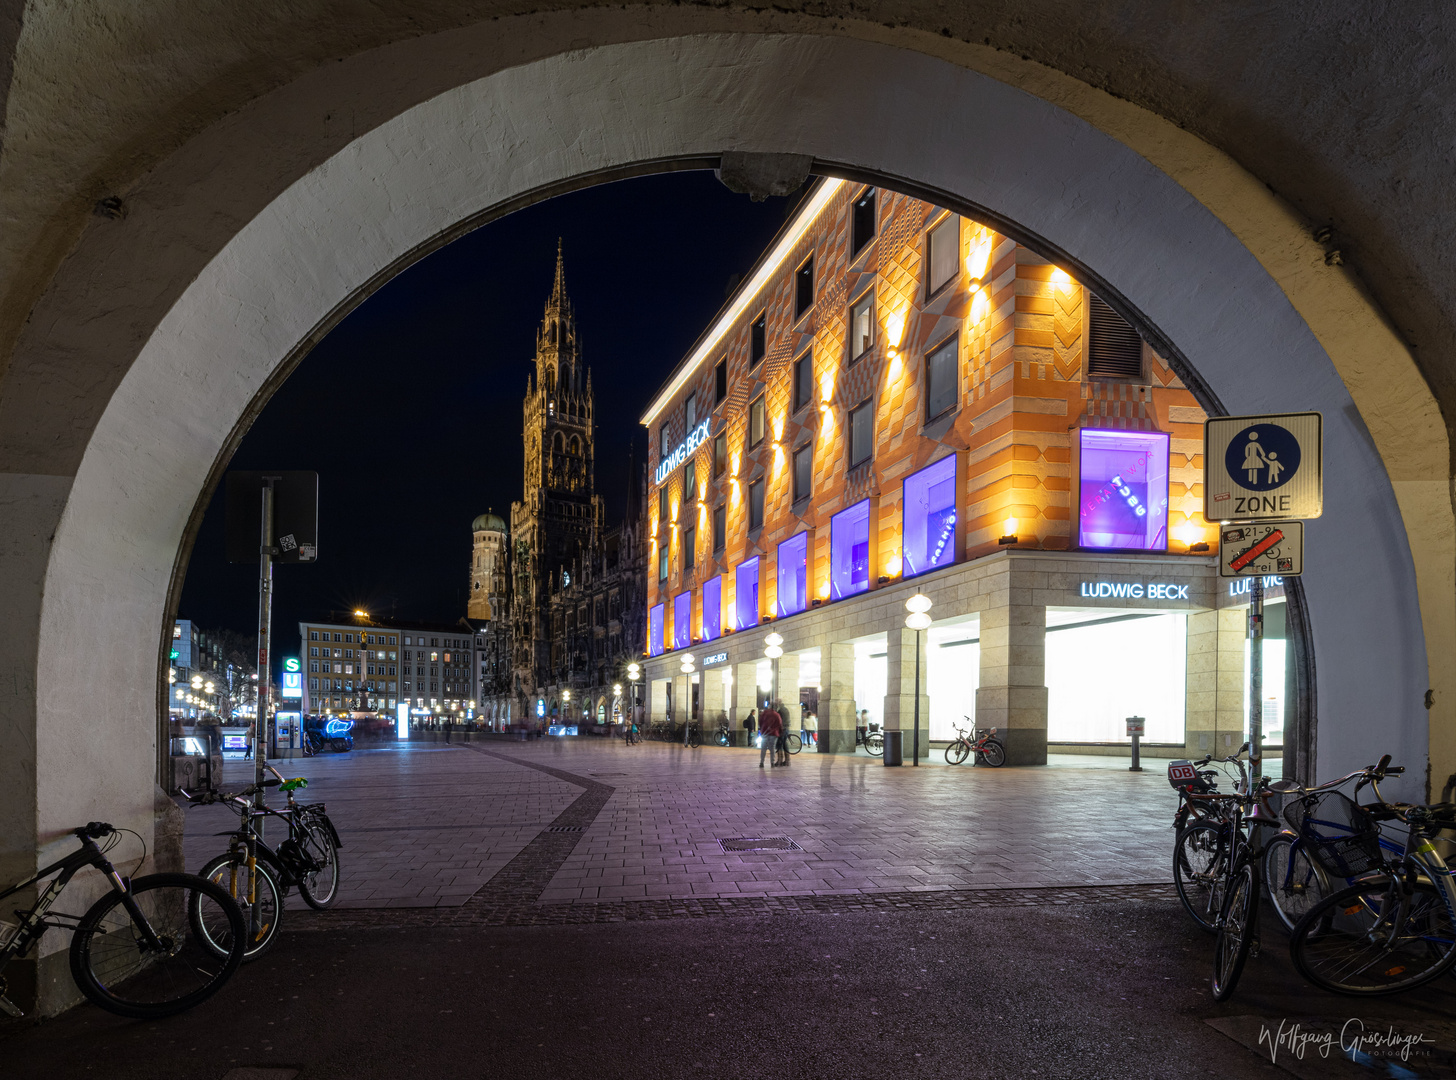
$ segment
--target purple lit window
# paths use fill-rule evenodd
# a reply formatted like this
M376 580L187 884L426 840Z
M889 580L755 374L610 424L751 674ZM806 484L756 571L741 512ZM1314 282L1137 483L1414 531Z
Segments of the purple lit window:
M759 556L755 557L737 565L735 572L735 600L736 630L743 631L759 624Z
M692 594L690 590L674 596L673 607L674 622L673 639L673 649L687 648L691 643L691 628Z
M807 575L808 534L806 530L780 543L777 550L777 610L780 617L791 615L805 610L808 606L807 597L808 587Z
M958 555L955 542L956 524L957 459L953 453L906 478L903 488L903 576L907 578L954 563Z
M722 575L716 575L704 584L702 604L702 636L704 641L712 640L721 636L721 605Z
M650 656L658 656L664 652L664 604L658 604L650 608L648 618L648 651Z
M1167 550L1168 477L1170 437L1167 433L1084 428L1079 432L1080 472L1078 544L1084 548L1150 550Z
M867 591L870 579L869 554L870 500L864 500L831 517L830 566L831 597L836 600Z

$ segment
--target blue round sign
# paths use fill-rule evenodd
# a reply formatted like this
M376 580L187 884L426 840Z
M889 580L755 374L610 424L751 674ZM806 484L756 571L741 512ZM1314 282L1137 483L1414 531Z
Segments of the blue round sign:
M1301 460L1300 446L1296 438L1285 428L1275 424L1263 423L1253 425L1240 431L1230 442L1225 454L1225 467L1235 482L1245 488L1254 491L1269 491L1283 486L1292 480L1299 468Z

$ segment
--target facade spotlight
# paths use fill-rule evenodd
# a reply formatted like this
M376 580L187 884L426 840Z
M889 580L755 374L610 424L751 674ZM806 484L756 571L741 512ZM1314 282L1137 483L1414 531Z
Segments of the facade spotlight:
M1018 520L1014 517L1008 517L1005 523L1005 534L999 538L998 543L1002 545L1010 545L1018 542L1017 530L1018 526Z

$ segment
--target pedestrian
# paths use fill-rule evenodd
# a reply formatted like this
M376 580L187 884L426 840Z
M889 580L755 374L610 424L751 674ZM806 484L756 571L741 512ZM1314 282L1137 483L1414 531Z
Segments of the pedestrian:
M817 715L811 710L806 717L805 724L807 731L806 744L817 746Z
M778 739L782 736L783 724L781 717L771 706L766 706L758 718L758 730L761 736L760 745L760 768L763 768L765 754L771 755L771 767L777 767L779 763L777 751Z
M743 721L742 726L746 733L746 745L752 747L757 724L756 713L755 709L751 709Z
M773 703L773 710L779 717L779 731L775 741L775 747L779 765L787 767L790 763L788 751L787 740L789 731L788 724L784 717L784 707L782 701L776 699Z

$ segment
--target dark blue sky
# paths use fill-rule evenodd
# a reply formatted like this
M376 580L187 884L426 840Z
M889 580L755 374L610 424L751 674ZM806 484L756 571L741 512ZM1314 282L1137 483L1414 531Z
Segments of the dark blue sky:
M491 507L504 517L522 489L521 407L534 352L534 336L551 286L558 235L564 242L567 289L575 305L585 360L592 370L597 408L597 490L606 497L609 524L620 518L625 502L629 449L641 460L646 444L638 419L649 397L722 305L729 276L746 272L784 221L786 199L757 204L722 187L710 173L695 171L622 181L551 199L478 229L403 272L353 312L316 347L263 410L229 467L241 469L312 469L320 474L320 541L318 564L279 567L275 575L274 625L282 652L293 648L299 619L357 607L402 618L454 621L464 614L473 517ZM206 512L185 581L179 614L208 629L257 630L257 568L224 561L222 488Z

